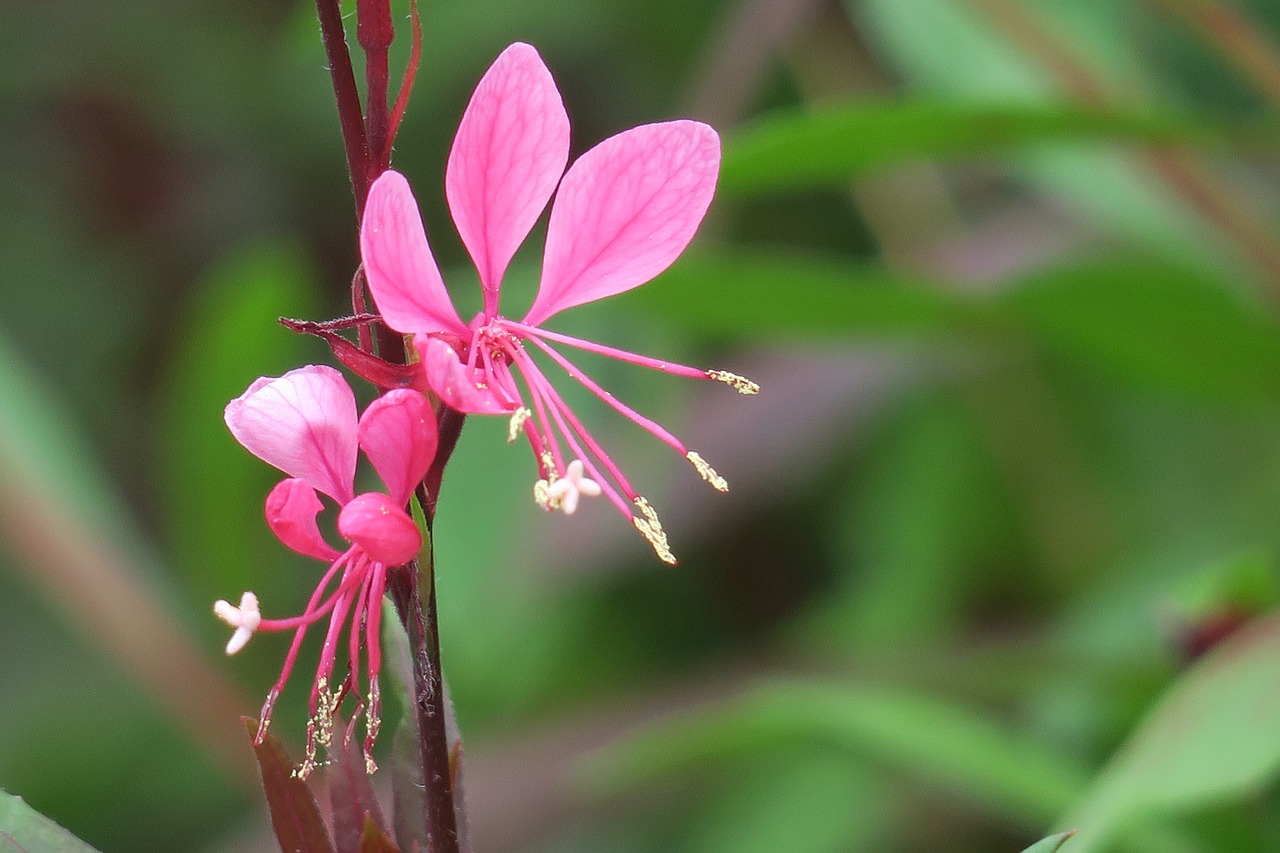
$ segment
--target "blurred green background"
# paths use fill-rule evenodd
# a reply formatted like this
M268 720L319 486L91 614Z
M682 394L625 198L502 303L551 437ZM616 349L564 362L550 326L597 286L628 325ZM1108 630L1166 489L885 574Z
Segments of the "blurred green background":
M720 193L693 249L656 283L555 319L554 328L646 353L747 374L765 386L758 398L583 359L603 384L677 431L734 484L728 497L711 493L682 461L589 400L578 407L661 512L682 565L667 570L603 503L568 519L536 511L528 451L505 444L505 423L471 418L444 482L437 527L443 656L466 743L468 806L476 851L1016 852L1057 828L1082 828L1063 851L1280 851L1280 523L1279 6L1266 0L710 0L706 2L423 0L424 65L393 161L414 180L437 256L467 303L475 282L442 200L443 163L471 87L508 42L533 42L561 84L578 152L633 124L685 116L713 122L727 143ZM266 635L230 661L210 602L254 588L271 614L296 612L319 567L293 558L264 529L260 505L275 475L232 442L220 410L253 379L329 355L273 320L340 316L356 260L353 208L313 4L288 0L71 0L0 8L0 784L105 852L274 850L238 713L254 714L279 665L286 639ZM540 228L510 274L508 313L533 298ZM306 655L272 730L298 747Z

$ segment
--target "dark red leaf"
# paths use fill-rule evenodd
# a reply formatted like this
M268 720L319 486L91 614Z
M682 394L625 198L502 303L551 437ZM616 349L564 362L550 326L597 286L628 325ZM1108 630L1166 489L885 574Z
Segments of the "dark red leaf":
M279 323L296 332L314 335L323 339L330 347L335 357L344 365L365 380L383 389L411 387L418 372L412 365L394 364L362 350L338 333L336 329L354 325L367 318L357 317L350 320L325 323L285 318L280 318Z
M343 725L335 725L335 736L327 751L330 761L325 770L332 808L334 839L339 853L353 853L365 849L363 839L367 833L366 825L370 819L380 830L386 823L367 772L363 753L357 744L341 736Z
M267 733L261 743L253 747L258 763L274 831L283 853L335 853L313 793L307 784L293 775L295 765L278 740ZM246 716L243 720L252 742L258 731L258 722Z

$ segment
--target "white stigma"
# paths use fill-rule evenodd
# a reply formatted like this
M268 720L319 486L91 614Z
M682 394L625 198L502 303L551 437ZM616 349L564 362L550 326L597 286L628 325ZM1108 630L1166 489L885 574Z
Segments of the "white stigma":
M226 655L234 655L244 647L257 629L261 621L261 616L258 599L254 593L246 591L242 596L238 608L223 600L216 601L213 608L215 614L235 630L226 647Z
M601 485L585 476L583 462L575 458L567 467L564 475L549 483L544 490L547 502L551 509L559 508L567 515L575 514L581 496L595 497L601 495Z

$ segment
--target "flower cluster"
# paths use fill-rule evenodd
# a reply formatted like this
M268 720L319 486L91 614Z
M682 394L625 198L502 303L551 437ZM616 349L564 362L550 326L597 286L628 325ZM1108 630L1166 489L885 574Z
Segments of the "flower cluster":
M581 156L568 170L569 122L555 84L534 48L515 43L502 54L482 79L463 117L447 165L446 194L453 220L479 272L484 310L465 324L454 309L432 255L414 197L403 175L387 171L370 187L360 239L364 272L384 324L409 337L416 360L409 386L386 391L358 417L354 394L340 374L329 367L307 366L278 378L261 378L227 407L225 420L234 437L255 455L289 475L266 497L267 524L286 547L329 564L300 616L263 619L256 595L245 591L238 606L219 600L213 611L234 629L226 653L238 652L257 630L294 632L279 679L264 703L258 737L262 738L309 627L327 618L328 626L311 694L306 756L298 775L306 776L316 765L318 748L329 744L337 708L348 695L365 711L367 769L379 725L380 619L388 572L416 558L422 535L405 509L437 453L437 414L429 400L464 414L500 415L510 419L509 441L526 436L538 467L534 496L541 508L573 514L584 497L604 496L637 528L664 562L676 562L656 513L577 417L530 354L536 350L618 412L679 452L717 491L728 484L707 462L664 428L610 395L552 344L573 348L682 376L720 381L748 395L759 389L735 374L674 364L549 331L542 324L560 311L634 288L665 270L689 244L711 201L719 163L719 139L701 122L677 121L641 126L611 137ZM540 287L532 306L521 321L507 319L498 310L506 267L553 196ZM333 499L345 551L329 545L316 522L323 505L319 495ZM380 476L387 491L356 494L353 483L360 450ZM344 628L347 632L349 670L339 679L334 673Z

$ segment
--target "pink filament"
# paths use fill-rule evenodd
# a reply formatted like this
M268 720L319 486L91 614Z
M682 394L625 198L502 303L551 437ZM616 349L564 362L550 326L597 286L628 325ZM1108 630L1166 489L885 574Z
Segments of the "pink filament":
M710 379L706 370L660 360L554 332L534 326L505 319L497 321L510 330L522 333L522 337L544 338L573 347L670 374L701 379Z
M606 391L574 364L537 337L530 337L531 341L562 367L571 378L576 380L621 414L676 450L683 456L687 453L686 447L672 434L654 421L640 414L620 401L612 394Z

